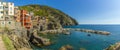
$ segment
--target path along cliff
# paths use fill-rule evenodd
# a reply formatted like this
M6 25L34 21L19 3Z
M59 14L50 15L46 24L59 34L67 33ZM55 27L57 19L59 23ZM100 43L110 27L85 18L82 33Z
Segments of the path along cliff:
M0 50L6 50L6 48L2 39L1 34L0 36Z

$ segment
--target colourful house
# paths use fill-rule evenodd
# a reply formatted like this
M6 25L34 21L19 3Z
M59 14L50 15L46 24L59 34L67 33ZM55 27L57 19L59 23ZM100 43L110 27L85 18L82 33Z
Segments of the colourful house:
M32 28L32 24L31 17L26 10L21 10L20 21L22 26L28 29Z

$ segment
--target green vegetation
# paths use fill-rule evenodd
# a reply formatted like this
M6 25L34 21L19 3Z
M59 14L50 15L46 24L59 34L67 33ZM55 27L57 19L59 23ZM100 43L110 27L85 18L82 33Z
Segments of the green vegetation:
M62 26L73 25L77 25L78 24L76 20L72 18L68 15L57 9L52 8L48 6L40 5L27 5L25 6L20 6L19 8L22 10L26 10L30 12L33 12L34 14L34 16L40 16L48 18L49 21L52 22L60 23ZM54 20L53 21L53 19L54 19Z
M4 43L7 49L8 50L15 50L14 45L13 47L12 41L8 38L7 34L3 34L2 37Z

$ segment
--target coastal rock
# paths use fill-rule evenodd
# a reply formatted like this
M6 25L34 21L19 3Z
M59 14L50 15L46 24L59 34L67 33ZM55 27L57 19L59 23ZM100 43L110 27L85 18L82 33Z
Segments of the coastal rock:
M35 45L42 47L43 46L47 46L51 44L50 39L45 38L38 36L37 31L38 30L34 30L32 36L30 38L30 42L34 44Z
M62 34L69 35L71 34L70 31L66 30L62 31L64 33Z
M18 50L32 50L31 46L29 42L29 36L28 38L29 33L28 35L27 30L23 29L21 30L11 30L5 31L5 32L12 42L14 46L15 49Z
M119 42L114 45L109 46L107 49L104 50L120 50L120 42Z
M74 50L72 46L68 45L64 46L63 46L58 50Z

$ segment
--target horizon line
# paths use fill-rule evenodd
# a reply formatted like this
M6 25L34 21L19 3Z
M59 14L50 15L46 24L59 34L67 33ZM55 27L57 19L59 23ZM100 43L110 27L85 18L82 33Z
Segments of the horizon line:
M120 25L120 24L91 24L92 25ZM79 23L79 25L81 24L83 23ZM89 24L89 25L90 25L90 24Z

